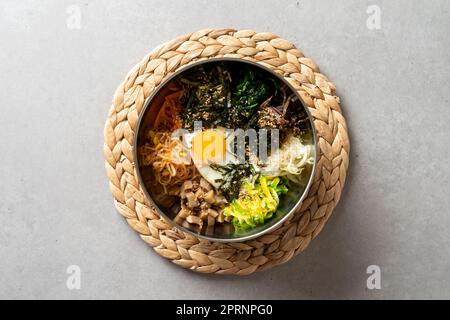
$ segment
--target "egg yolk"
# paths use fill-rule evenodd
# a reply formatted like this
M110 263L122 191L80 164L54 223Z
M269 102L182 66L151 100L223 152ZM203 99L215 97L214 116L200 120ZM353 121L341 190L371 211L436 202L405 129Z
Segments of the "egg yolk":
M221 163L225 159L226 149L226 139L225 134L221 131L212 129L208 129L197 133L193 138L192 143L192 156L195 163L201 165L207 165L210 163Z

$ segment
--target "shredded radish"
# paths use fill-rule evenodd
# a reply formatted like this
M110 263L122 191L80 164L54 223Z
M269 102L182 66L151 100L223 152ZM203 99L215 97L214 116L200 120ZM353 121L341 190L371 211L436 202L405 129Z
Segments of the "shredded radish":
M313 164L314 160L314 150L312 146L303 144L302 140L298 137L291 135L286 138L286 140L279 149L274 152L268 159L268 166L261 168L262 173L270 174L274 176L283 176L296 183L301 183L301 174L307 165Z

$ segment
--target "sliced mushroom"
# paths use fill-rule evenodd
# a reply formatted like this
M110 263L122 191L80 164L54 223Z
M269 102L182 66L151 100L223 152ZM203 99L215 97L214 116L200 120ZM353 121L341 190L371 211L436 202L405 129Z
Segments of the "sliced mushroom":
M213 209L209 208L207 211L209 215L210 216L215 219L219 215L218 211L217 211ZM208 219L209 221L209 218Z
M195 181L192 181L192 187L191 189L195 192L199 187L200 186L198 181L197 180L193 180Z
M205 232L212 234L216 224L231 220L231 217L225 217L223 213L223 208L227 201L223 196L218 194L211 184L209 184L207 180L199 176L197 176L191 180L185 181L181 186L180 194L181 200L178 213L174 220L183 226L199 232L204 229L202 228L206 223L206 228Z
M188 202L192 201L196 199L195 194L192 192L187 192L186 195L186 199Z
M200 204L200 210L204 211L208 210L208 209L210 206L208 202L204 201Z
M195 224L200 226L200 228L203 224L203 220L199 217L191 215L186 218L186 221L192 224Z
M209 191L205 194L203 198L207 203L212 204L216 202L215 197L214 190L211 190Z
M182 192L184 191L191 190L193 186L193 184L191 180L188 180L184 182L182 186Z
M204 190L208 191L212 190L212 186L210 185L206 179L202 178L200 180L200 185Z
M186 220L182 219L178 214L174 219L173 221L178 224L181 224Z
M200 204L195 196L196 195L192 192L188 192L190 193L186 193L187 205L190 209L192 209L199 206Z
M188 229L190 228L190 225L188 221L184 220L181 224L182 226Z
M227 203L226 199L223 196L219 195L216 194L215 196L214 203L215 205L220 206L221 206Z
M202 188L199 188L195 193L195 197L198 199L202 198L204 194L204 190L203 192Z
M206 220L209 215L208 211L206 209L205 211L201 211L200 213L200 217L202 220Z
M188 202L187 205L190 209L193 209L199 206L201 204L195 199L193 200Z
M217 222L222 223L226 220L225 219L223 212L220 212L217 218L216 219Z
M182 217L180 218L186 219L188 216L192 214L192 211L186 208L182 208L179 212L177 216Z

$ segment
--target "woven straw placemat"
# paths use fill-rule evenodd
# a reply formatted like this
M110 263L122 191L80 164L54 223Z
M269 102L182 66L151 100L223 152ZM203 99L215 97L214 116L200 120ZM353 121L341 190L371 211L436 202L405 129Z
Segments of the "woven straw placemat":
M322 229L339 200L346 176L349 160L349 142L346 123L341 111L339 99L335 94L335 86L320 72L318 67L311 59L307 58L290 42L268 32L259 33L251 30L207 29L181 36L157 47L132 69L116 91L104 130L104 153L106 160L106 171L117 210L126 220L132 229L161 256L184 268L206 273L248 275L284 263L306 248L310 242ZM253 240L240 243L221 243L202 240L173 227L159 216L146 199L136 177L132 149L138 117L146 100L165 77L189 63L216 57L235 57L257 62L281 74L299 93L313 116L318 138L319 151L317 168L313 183L300 209L277 230Z

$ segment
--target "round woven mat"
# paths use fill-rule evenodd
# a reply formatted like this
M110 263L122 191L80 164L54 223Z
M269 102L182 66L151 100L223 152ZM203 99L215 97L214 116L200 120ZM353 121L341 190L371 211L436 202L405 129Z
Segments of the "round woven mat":
M318 67L311 59L307 58L290 42L268 32L258 33L250 30L216 29L207 29L181 36L156 48L132 69L116 91L104 130L104 150L106 170L116 207L132 229L161 256L184 268L206 273L245 275L264 270L286 262L307 247L311 240L319 234L339 200L346 176L349 159L349 142L346 123L341 111L338 98L335 94L335 86L320 72ZM137 120L147 98L163 79L178 69L192 62L215 57L232 57L255 61L283 75L299 93L313 116L318 138L319 151L317 168L313 183L300 209L277 230L253 240L240 243L221 243L202 240L173 227L159 216L147 201L136 178L132 148Z

